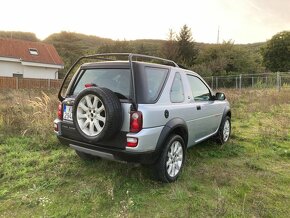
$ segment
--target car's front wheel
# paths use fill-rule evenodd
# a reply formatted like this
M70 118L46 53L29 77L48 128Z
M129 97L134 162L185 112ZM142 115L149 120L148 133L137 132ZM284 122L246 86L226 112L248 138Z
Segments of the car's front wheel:
M167 141L159 159L155 164L153 167L153 171L155 178L163 182L167 182L167 183L176 181L180 174L182 170L184 164L185 158L185 146L184 141L182 137L178 135L171 135Z
M217 135L217 140L220 144L224 144L225 143L229 140L231 132L231 118L228 116L226 116L223 120L221 124L220 128Z

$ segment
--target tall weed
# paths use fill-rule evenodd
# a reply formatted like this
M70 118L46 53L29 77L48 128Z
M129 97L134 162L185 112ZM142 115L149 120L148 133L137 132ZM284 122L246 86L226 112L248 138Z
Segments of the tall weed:
M41 91L23 90L22 91L16 90L12 90L10 91L2 91L0 101L1 99L0 114L0 135L29 135L27 136L37 135L44 138L52 134L52 127L53 119L56 117L57 103L56 93L46 93Z

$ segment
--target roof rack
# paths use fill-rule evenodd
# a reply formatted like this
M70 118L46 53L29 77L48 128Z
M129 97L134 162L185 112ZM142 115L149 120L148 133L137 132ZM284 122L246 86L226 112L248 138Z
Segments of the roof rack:
M110 57L127 56L129 61L133 61L133 58L142 58L156 60L169 64L170 64L175 67L179 67L179 65L173 61L167 59L161 58L154 56L145 55L132 53L103 53L99 54L96 54L83 56L78 59L72 66L70 69L72 68L82 60L85 59L94 59L98 60L115 61L119 59L105 58L103 57Z
M153 56L139 54L129 53L102 53L100 54L96 54L83 56L79 58L75 62L70 68L66 74L64 78L58 94L58 97L60 101L64 101L64 98L61 94L64 85L68 77L74 68L81 60L86 59L92 59L110 61L115 61L119 59L112 59L109 57L113 57L126 56L128 57L129 65L130 63L131 73L132 78L133 100L132 98L134 109L138 110L137 109L136 99L135 90L135 84L133 64L133 58L136 58L136 62L138 58L157 60L166 63L173 66L174 67L180 67L174 61L157 57Z

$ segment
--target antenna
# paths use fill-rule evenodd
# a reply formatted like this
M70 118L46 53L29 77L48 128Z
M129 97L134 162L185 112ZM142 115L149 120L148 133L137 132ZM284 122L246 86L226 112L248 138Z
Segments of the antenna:
M219 44L219 37L220 31L220 27L218 26L217 39L217 44Z

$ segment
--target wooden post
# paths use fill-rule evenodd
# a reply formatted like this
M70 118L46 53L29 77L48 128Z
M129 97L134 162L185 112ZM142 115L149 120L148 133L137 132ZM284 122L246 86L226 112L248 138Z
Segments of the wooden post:
M16 77L16 89L19 89L19 79L20 78Z

